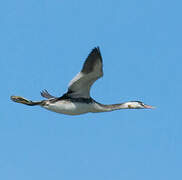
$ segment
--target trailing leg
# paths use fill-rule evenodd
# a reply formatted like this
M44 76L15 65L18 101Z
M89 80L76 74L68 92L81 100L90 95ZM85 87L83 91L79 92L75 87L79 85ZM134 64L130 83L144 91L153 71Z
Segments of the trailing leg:
M20 103L31 106L40 105L44 102L42 101L34 101L28 100L20 96L11 96L11 100L15 102Z

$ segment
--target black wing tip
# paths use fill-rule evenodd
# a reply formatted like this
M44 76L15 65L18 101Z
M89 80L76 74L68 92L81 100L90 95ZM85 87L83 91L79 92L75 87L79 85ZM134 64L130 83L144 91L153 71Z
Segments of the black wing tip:
M93 48L91 52L101 53L100 52L100 48L101 47L97 46Z
M90 56L91 55L95 55L99 56L99 57L101 60L102 62L102 56L101 55L100 48L101 47L97 46L93 48L89 55Z
M83 65L81 72L87 74L91 72L93 71L91 70L93 70L96 63L100 61L101 65L102 66L102 58L99 47L98 46L92 49L92 50L87 57ZM102 68L101 66L101 70Z
M100 51L100 47L98 46L96 46L92 49L94 50L95 49L99 51Z

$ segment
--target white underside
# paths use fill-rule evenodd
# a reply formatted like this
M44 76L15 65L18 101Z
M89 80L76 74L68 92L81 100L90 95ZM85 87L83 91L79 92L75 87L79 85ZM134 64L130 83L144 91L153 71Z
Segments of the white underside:
M61 100L63 101L59 101L54 103L48 103L44 106L43 107L51 111L53 111L59 113L70 115L77 115L86 113L91 112L102 112L102 111L98 106L96 103L85 103L73 102L67 101Z

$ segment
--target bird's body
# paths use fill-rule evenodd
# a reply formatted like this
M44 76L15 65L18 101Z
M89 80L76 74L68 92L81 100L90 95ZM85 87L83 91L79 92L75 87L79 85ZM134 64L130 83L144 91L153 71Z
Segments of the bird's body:
M93 102L88 103L82 102L71 101L65 100L61 100L54 103L50 103L52 102L47 101L46 105L42 106L45 108L51 111L53 111L59 113L70 115L77 115L84 114L90 112L99 112L98 105L97 103Z
M53 102L51 100L47 100L43 102L46 103L41 107L43 107L51 111L53 111L59 113L71 115L77 115L86 113L90 112L94 112L96 110L95 105L97 105L93 102L79 101L69 99L63 99L61 100L57 100ZM54 98L53 100L55 100Z
M37 102L28 100L22 97L18 96L11 96L11 99L16 102L24 104L31 106L39 105L44 108L55 112L70 115L75 115L84 114L90 112L106 112L121 109L137 109L152 108L152 106L146 105L139 101L132 101L120 104L104 105L95 101L95 100L90 97L90 89L93 83L98 79L103 76L103 70L102 59L101 54L99 48L94 48L89 55L86 60L81 71L72 79L69 85L67 93L60 97L56 97L51 95L45 90L41 92L41 94L44 98L48 98L46 100L38 101Z

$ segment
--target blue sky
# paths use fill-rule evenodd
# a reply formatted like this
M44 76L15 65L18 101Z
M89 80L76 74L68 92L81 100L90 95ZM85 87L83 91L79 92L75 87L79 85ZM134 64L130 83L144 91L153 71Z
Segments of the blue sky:
M76 179L83 180L141 180L182 179L181 167L182 161L182 120L181 116L182 72L182 24L181 1L157 0L148 1L142 0L131 0L127 1L113 0L100 1L70 0L33 0L29 1L17 0L7 0L0 3L0 50L1 99L0 128L0 179L7 180L37 180L41 179L68 180ZM68 116L47 111L38 107L30 107L10 102L10 95L20 95L29 99L36 100L41 99L39 92L44 88L54 95L59 96L66 92L69 81L79 72L84 61L91 49L99 45L103 57L104 69L104 77L96 82L92 88L91 95L98 101L105 104L116 103L132 100L140 100L148 104L157 106L156 110L124 110L107 113L89 114L78 116Z

